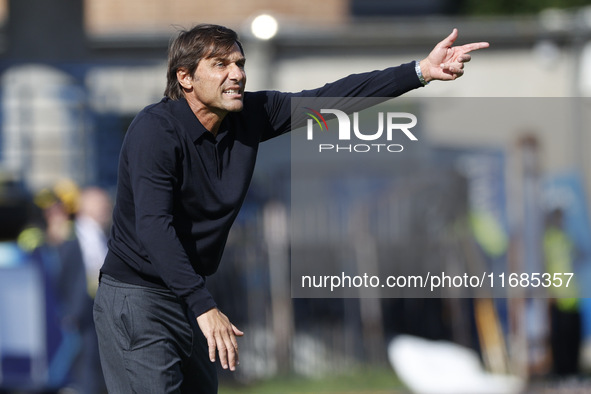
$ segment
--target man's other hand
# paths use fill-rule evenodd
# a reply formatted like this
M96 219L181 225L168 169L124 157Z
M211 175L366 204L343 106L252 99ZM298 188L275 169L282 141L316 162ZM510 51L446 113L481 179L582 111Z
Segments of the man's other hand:
M239 363L238 346L236 336L243 336L243 332L238 329L231 323L227 317L216 308L213 308L197 317L197 322L200 328L207 340L210 360L215 363L216 357L216 348L219 355L220 362L223 368L233 371Z

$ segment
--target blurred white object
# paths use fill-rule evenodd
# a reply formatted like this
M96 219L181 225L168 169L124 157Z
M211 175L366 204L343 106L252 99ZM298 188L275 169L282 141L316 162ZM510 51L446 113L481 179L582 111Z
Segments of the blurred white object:
M272 16L267 14L263 14L254 18L251 24L251 31L256 38L263 40L269 40L275 36L278 30L279 26L278 21Z
M519 393L525 388L524 380L514 376L492 374L484 371L477 353L472 350L450 342L442 341L433 341L407 335L400 335L393 339L388 346L388 357L391 364L401 381L414 393L453 394L468 394L488 393L492 394Z

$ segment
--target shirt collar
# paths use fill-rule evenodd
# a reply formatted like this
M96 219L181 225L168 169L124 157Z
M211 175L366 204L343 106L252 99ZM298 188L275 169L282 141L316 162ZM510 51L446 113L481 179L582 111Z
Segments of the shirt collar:
M168 98L163 99L168 101L171 106L174 116L181 121L181 124L185 127L187 132L192 140L194 142L208 135L213 136L200 122L191 109L185 98L181 98L177 100L173 100Z

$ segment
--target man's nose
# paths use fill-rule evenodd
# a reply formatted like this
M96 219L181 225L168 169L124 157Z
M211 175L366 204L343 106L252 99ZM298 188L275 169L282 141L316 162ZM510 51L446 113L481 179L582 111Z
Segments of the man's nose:
M230 79L238 81L242 81L247 77L243 68L235 64L231 66L230 75Z

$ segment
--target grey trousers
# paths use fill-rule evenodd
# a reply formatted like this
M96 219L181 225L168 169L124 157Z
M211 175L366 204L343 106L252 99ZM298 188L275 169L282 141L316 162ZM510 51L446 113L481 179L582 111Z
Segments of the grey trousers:
M209 360L207 342L188 308L170 291L151 288L123 283L103 274L96 296L94 306L94 318L99 344L101 363L108 391L112 394L126 394L130 393L147 394L197 393L210 394L217 393L217 372L215 364Z

